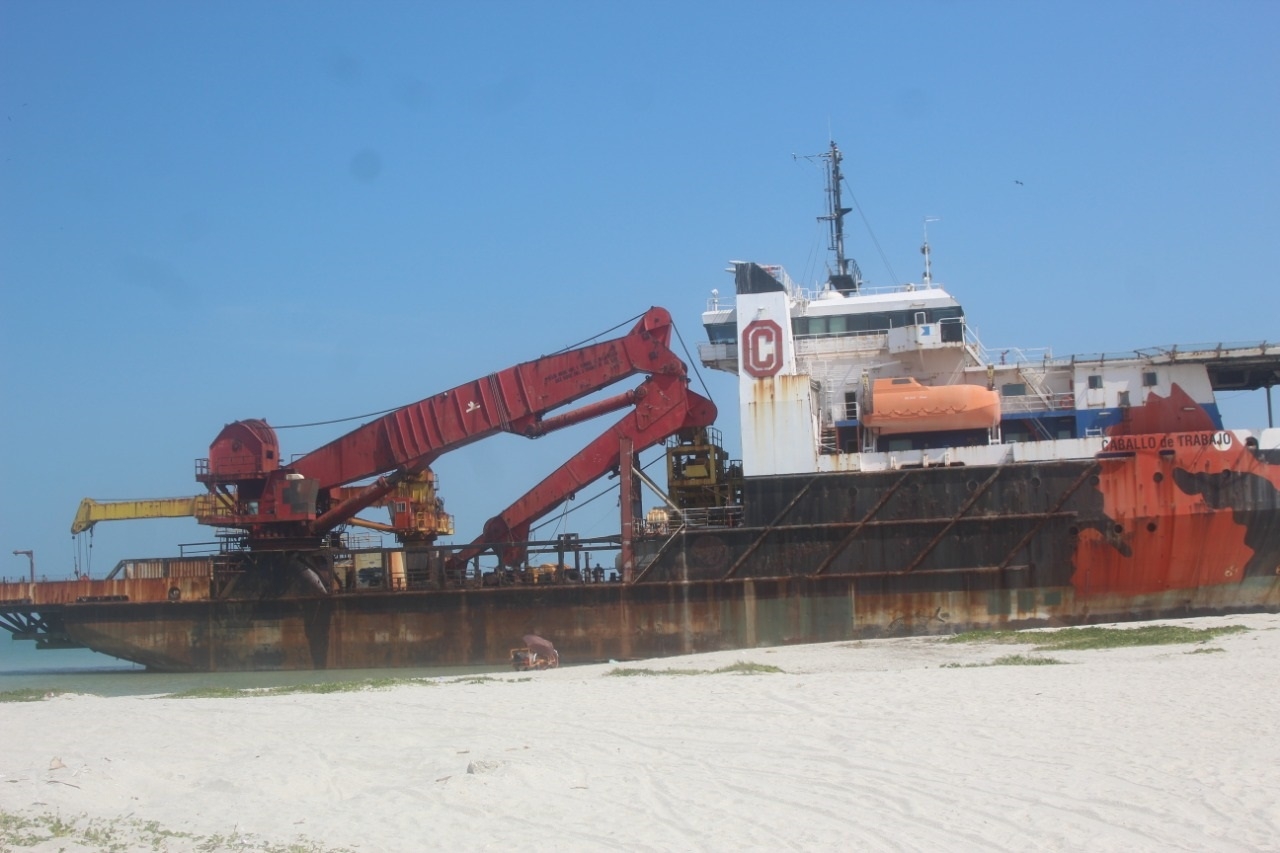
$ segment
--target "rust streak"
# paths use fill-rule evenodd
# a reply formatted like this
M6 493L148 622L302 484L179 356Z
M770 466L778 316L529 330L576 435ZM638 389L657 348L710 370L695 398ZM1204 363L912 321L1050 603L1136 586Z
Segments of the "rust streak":
M1029 569L1029 565L1020 564L1009 566L988 566L948 567L929 569L921 569L913 572L913 575L982 574L993 574L1007 571L1012 572L1025 571ZM894 577L902 575L902 570L880 570L882 571L834 573L826 576L832 578L849 578L858 580L872 578Z
M909 565L900 571L901 574L910 573L933 551L949 531L954 527L957 522L977 501L985 493L1004 470L1006 466L997 466L995 470L973 493L957 510L953 517L949 521L919 553Z
M837 556L845 550L883 507L906 481L909 475L905 472L881 497L879 501L859 520L853 528L831 551L828 555L819 565L812 574L817 575L823 574Z
M632 579L631 583L640 583L652 568L660 563L661 558L671 545L679 538L681 533L687 531L687 526L683 525L672 530L670 535L667 540L663 543L648 564Z
M1093 475L1099 470L1099 466L1095 463L1084 470L1077 479L1066 488L1056 502L1009 552L999 566L1003 570L1012 560L1038 533L1052 518L1056 517L1060 509L1071 496Z
M817 477L813 477L800 489L792 499L777 515L770 523L763 528L760 534L745 550L723 576L723 580L731 578L742 565L763 543L771 531L779 526L779 522L788 514L813 485L817 481Z
M1051 513L1002 513L978 516L958 517L909 518L865 521L865 526L869 528L904 526L925 526L943 524L953 525L969 523L984 523L1014 520L1038 519L1042 517L1054 518L1065 517L1075 517L1077 513L1072 511ZM829 529L833 530L844 529L864 525L863 521L847 521L843 522L828 522L786 525L778 525L768 528L771 532L806 531Z

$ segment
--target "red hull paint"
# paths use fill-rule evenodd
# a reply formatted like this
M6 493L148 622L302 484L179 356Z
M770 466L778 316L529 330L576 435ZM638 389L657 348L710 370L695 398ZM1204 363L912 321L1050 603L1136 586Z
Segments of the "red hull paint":
M1280 490L1280 475L1275 466L1259 461L1254 452L1228 432L1202 432L1115 436L1101 461L1097 486L1111 529L1081 529L1072 582L1078 596L1132 595L1240 584L1253 560L1268 557L1246 543L1249 510L1234 502L1211 501L1211 492L1225 481L1258 479L1255 485ZM1196 483L1206 484L1201 491L1188 491Z

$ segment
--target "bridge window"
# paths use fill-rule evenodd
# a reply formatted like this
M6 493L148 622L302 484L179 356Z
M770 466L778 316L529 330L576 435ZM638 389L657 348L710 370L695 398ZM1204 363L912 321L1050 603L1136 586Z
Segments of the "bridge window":
M707 324L705 328L707 332L709 342L713 344L728 344L736 342L736 324L732 323L722 323L718 324Z
M1093 390L1097 390L1102 389L1103 384L1101 375L1095 375L1088 375L1088 389Z
M1155 371L1143 372L1142 383L1144 387L1152 387L1156 385L1158 380L1157 374Z
M946 321L942 328L943 341L960 341L963 335L963 311L958 305L921 311L904 310L803 317L793 317L792 322L793 334L798 337L835 336L873 332L884 332L892 328ZM712 329L708 326L709 335Z

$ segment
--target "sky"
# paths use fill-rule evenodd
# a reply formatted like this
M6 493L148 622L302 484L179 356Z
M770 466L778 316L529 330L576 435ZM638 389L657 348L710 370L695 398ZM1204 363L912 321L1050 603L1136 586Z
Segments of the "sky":
M919 281L921 224L929 216L934 276L964 303L970 323L989 347L1051 348L1055 355L1199 342L1277 340L1280 297L1274 270L1280 221L1280 3L1268 2L538 2L0 2L0 576L26 575L27 561L9 551L33 548L39 575L70 577L77 548L67 530L80 500L194 495L194 463L226 422L257 416L279 426L347 418L392 408L591 337L660 304L671 311L694 360L710 290L730 293L729 259L780 263L802 284L825 279L824 176L811 156L838 142L854 204L845 244L871 285ZM611 423L603 420L536 441L501 435L442 457L435 466L460 542ZM211 537L191 519L100 524L89 568L99 577L124 557L162 556ZM586 504L558 527L592 535L616 529L616 498ZM735 380L697 368L716 402L731 449L737 440ZM1259 392L1222 398L1229 426L1265 427L1266 401ZM283 454L305 453L358 423L281 431Z

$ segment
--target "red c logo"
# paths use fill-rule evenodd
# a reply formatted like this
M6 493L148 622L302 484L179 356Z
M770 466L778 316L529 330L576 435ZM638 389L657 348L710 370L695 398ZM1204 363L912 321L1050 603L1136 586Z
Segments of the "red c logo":
M782 366L782 330L774 320L765 319L752 321L742 332L743 363L747 372L754 377L761 378L772 376L778 373Z

